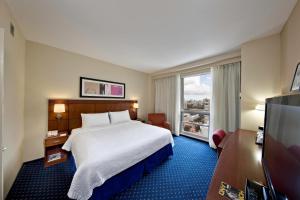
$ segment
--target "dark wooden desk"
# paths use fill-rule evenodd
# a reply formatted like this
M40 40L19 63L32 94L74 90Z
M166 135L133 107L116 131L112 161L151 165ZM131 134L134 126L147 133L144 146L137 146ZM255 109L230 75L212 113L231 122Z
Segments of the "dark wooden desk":
M222 147L222 153L221 153L212 179L210 185L206 200L210 200L227 199L219 195L218 192L220 186L221 180L229 184L238 189L244 190L245 184L247 178L258 182L266 186L266 182L261 162L262 149L261 146L255 144L256 132L252 131L243 130L239 130L232 134L231 134Z

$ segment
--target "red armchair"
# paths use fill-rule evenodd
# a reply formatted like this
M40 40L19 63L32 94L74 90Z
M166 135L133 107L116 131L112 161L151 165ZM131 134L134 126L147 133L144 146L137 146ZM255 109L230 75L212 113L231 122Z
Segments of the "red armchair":
M216 146L217 148L218 146L226 135L226 132L224 130L220 129L219 129L215 131L214 130L213 136L213 140Z
M148 114L148 119L147 123L152 125L160 127L165 128L171 131L170 123L166 121L166 117L164 113L152 113Z
M218 157L221 153L222 149L219 147L218 147L219 145L226 135L226 132L224 130L220 129L219 129L215 131L214 132L212 138L214 142L217 149L218 155Z

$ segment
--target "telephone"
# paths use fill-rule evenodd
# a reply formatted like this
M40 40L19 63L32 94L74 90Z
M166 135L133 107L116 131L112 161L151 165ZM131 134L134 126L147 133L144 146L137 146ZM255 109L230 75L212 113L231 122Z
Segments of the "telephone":
M260 126L259 125L257 134L256 139L256 144L262 145L263 144L263 140L264 134L263 135L264 129L265 128Z
M58 134L58 130L54 130L52 131L48 131L47 136L50 137L57 136Z

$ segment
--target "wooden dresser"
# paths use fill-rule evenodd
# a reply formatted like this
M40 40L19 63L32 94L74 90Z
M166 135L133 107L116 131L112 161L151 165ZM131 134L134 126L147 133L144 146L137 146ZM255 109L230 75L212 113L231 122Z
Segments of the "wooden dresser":
M262 150L261 146L255 144L256 132L252 131L242 130L238 130L227 138L225 143L222 143L222 151L219 158L213 177L210 184L209 190L207 194L207 200L211 200L228 199L225 197L223 197L218 194L219 188L222 181L229 184L238 189L244 190L246 182L246 179L253 180L262 184L266 186L266 182L261 162Z

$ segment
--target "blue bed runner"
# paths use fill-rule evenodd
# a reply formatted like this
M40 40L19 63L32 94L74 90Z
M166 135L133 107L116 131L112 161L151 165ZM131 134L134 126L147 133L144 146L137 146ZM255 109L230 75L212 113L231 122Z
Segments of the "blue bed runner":
M172 145L168 144L153 154L129 168L114 176L109 179L102 185L94 189L92 197L89 199L94 200L106 200L112 197L118 193L128 188L142 177L144 174L149 173L156 167L166 160L169 156L173 155ZM71 158L73 165L73 169L75 172L76 168L73 156L71 154Z

